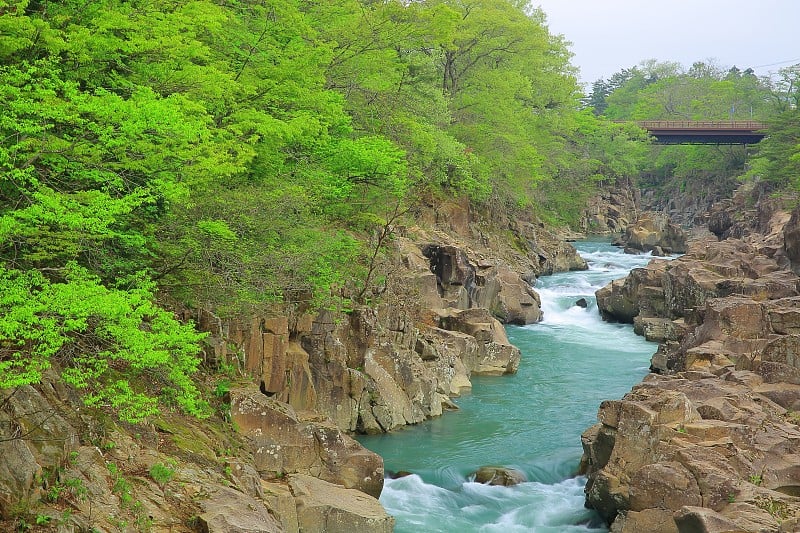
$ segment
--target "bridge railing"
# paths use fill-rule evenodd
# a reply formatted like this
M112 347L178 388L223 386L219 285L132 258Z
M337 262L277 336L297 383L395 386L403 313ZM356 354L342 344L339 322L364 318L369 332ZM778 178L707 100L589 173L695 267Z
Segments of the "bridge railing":
M729 130L756 131L766 129L767 125L765 123L757 121L670 121L659 120L655 121L636 121L636 124L643 128L650 130Z

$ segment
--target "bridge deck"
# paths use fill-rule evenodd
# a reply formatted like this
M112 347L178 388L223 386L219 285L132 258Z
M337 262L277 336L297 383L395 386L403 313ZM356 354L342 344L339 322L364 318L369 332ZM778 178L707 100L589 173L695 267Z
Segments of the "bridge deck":
M648 130L656 139L656 143L665 144L751 144L759 142L765 135L766 124L756 121L660 121L638 121L637 125Z

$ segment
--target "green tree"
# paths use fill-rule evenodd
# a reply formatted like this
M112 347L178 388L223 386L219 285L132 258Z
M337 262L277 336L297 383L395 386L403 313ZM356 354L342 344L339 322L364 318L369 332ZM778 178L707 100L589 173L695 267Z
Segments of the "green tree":
M783 113L773 118L768 124L769 135L757 145L756 153L751 162L751 167L747 174L750 177L763 179L771 182L781 187L787 187L794 191L800 191L800 130L798 126L800 119L800 111L796 109Z
M782 113L794 109L800 108L800 64L796 64L791 66L780 69L774 79L769 79L771 102L777 112Z

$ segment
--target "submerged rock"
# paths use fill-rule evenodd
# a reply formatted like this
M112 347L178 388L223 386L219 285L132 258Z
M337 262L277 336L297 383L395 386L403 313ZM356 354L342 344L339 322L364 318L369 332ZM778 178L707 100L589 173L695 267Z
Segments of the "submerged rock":
M393 471L387 471L386 476L390 479L398 479L409 476L414 475L413 472L408 471L404 470L400 470L395 472Z
M505 467L485 466L480 468L473 474L475 482L489 485L502 486L513 486L527 481L527 476L521 471Z

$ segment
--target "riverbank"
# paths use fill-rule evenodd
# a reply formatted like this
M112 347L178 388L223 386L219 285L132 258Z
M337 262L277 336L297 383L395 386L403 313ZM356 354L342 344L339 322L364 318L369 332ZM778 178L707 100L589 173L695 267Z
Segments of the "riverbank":
M662 342L651 364L655 371L621 399L602 403L598 416L600 422L584 433L583 471L588 474L587 504L599 511L617 532L750 531L800 531L800 370L797 353L800 312L797 241L800 212L783 210L779 203L755 189L741 194L709 217L709 232L694 239L687 254L669 264L657 261L602 290L597 296L605 315L637 323L639 332Z
M599 401L620 395L647 373L649 358L657 346L633 334L631 326L602 322L594 302L594 291L606 283L647 262L649 257L623 254L621 249L602 242L575 242L575 246L589 264L589 269L541 277L534 286L541 299L543 321L525 326L507 326L509 340L522 351L518 373L502 377L474 376L472 392L454 400L461 409L438 418L385 435L358 437L365 446L383 456L387 471L408 471L415 475L387 480L380 501L397 520L396 531L471 531L498 528L511 531L585 531L602 526L600 520L582 506L584 478L574 478L581 454L579 435L592 420ZM492 487L470 482L470 475L486 464L508 466L525 474L528 482L512 487ZM581 297L587 300L585 308L575 304Z
M586 267L571 247L533 220L482 220L465 201L439 205L434 213L420 214L419 225L393 227L381 269L389 273L369 304L353 309L309 311L300 293L286 305L263 314L222 319L209 310L183 311L183 319L194 319L209 335L204 342L204 366L225 371L224 379L203 383L216 408L210 420L200 421L172 414L155 417L144 428L118 423L82 406L77 392L49 373L41 386L3 391L0 421L5 439L0 446L7 459L0 473L0 528L29 527L35 520L80 529L157 525L177 531L227 531L238 526L268 531L324 530L335 527L330 516L345 530L392 530L393 520L376 502L383 485L383 460L348 436L354 432L381 433L436 417L453 405L451 398L469 389L473 374L504 375L516 372L520 352L509 343L501 322L524 324L540 319L539 299L527 282L544 273Z

